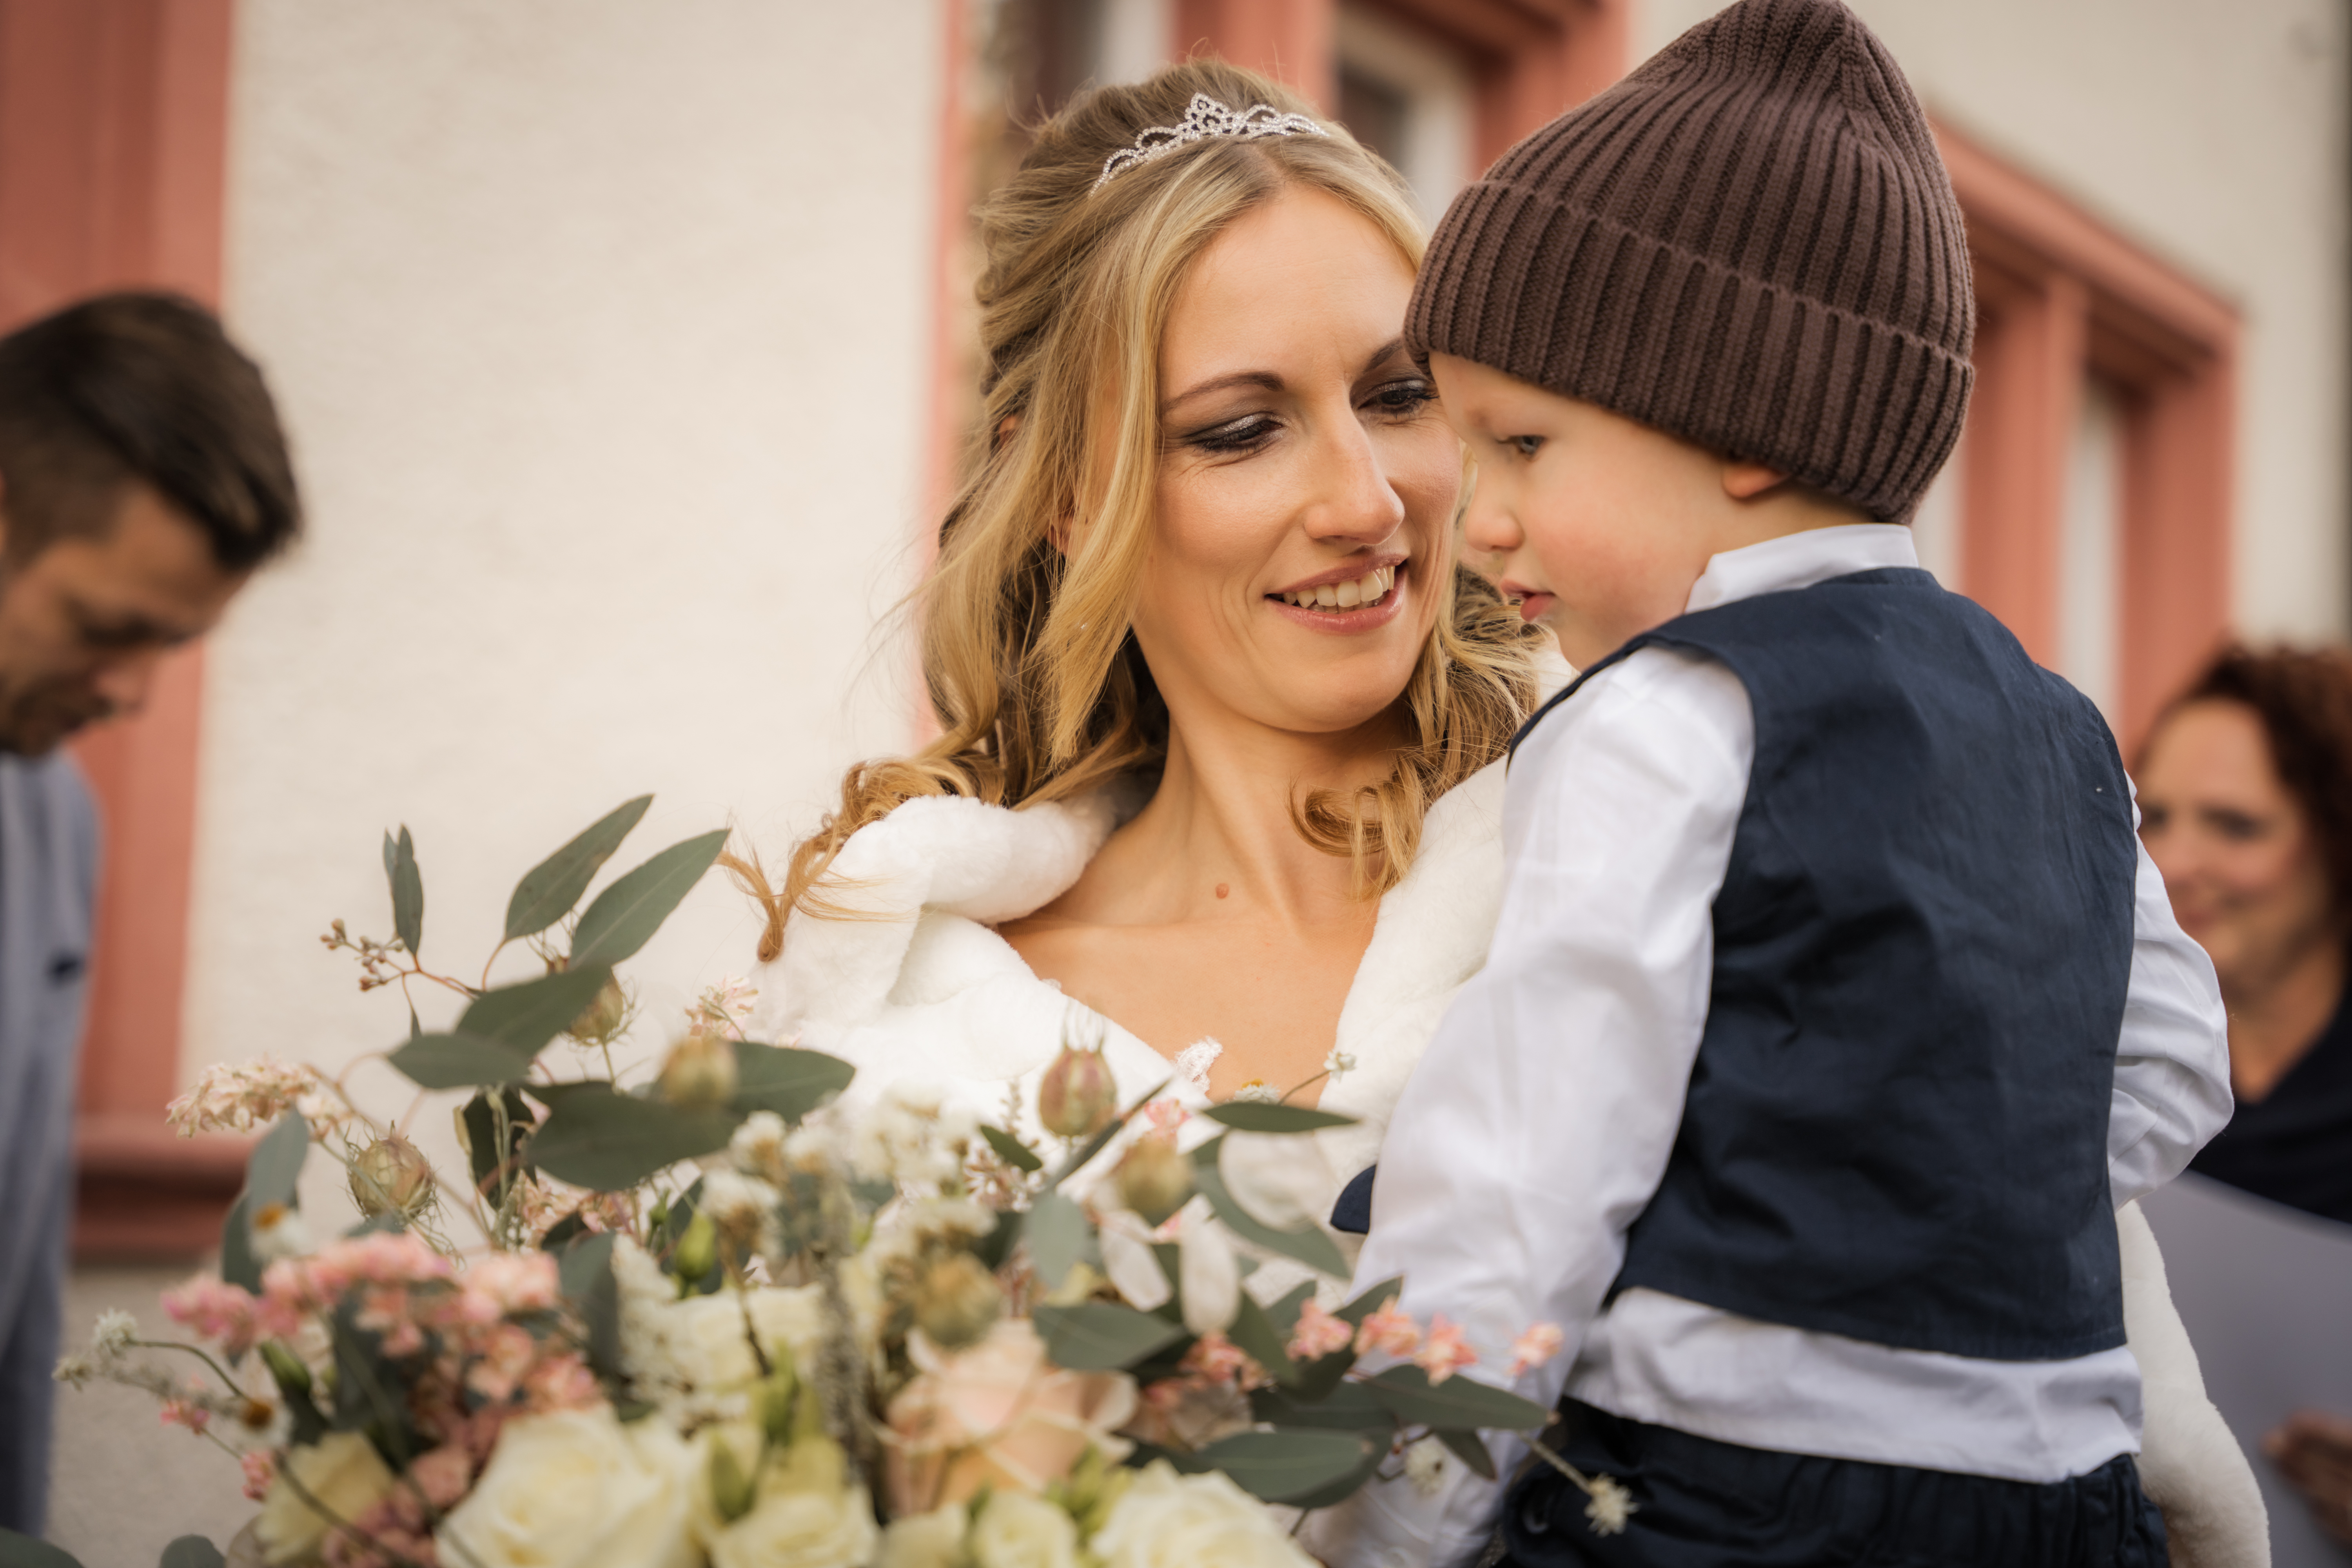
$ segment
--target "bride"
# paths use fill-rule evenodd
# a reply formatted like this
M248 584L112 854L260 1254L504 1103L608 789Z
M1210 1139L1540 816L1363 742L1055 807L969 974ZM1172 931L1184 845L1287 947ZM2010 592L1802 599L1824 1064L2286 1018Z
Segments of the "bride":
M941 528L939 561L920 593L923 669L940 733L914 755L852 768L837 811L794 852L762 938L759 1038L793 1038L856 1061L861 1096L904 1079L962 1096L991 1114L1021 1102L1071 1032L1098 1037L1125 1101L1173 1077L1187 1101L1283 1094L1359 1119L1309 1139L1286 1184L1318 1213L1374 1158L1391 1110L1448 999L1483 960L1502 891L1500 757L1521 718L1567 673L1540 635L1456 558L1463 457L1399 337L1423 236L1397 176L1349 136L1263 78L1205 60L1085 96L1045 125L1013 178L983 209L984 445ZM2145 1483L2172 1521L2176 1563L2257 1563L2242 1538L2252 1480L2209 1404L2137 1213L2124 1219L2130 1330L2148 1383Z

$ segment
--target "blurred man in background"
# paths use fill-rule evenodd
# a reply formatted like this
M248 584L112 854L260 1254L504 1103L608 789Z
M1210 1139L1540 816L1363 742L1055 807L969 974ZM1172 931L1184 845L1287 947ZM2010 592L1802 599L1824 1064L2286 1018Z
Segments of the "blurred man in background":
M207 633L256 568L296 535L300 509L282 431L261 374L204 308L174 296L125 292L86 300L0 339L0 1526L37 1536L45 1510L50 1422L73 1193L72 1111L98 855L97 824L86 785L58 744L79 729L142 708L162 657Z

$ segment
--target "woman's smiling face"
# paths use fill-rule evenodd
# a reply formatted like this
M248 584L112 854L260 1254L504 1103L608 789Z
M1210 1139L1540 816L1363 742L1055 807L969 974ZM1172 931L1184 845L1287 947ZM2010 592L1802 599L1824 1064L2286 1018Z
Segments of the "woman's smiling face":
M1432 630L1461 472L1460 446L1433 407L1433 392L1399 338L1413 280L1409 262L1373 224L1328 195L1294 188L1242 216L1200 256L1175 300L1161 349L1162 442L1152 536L1131 619L1140 648L1172 711L1196 711L1204 703L1280 731L1332 734L1374 721L1398 701Z

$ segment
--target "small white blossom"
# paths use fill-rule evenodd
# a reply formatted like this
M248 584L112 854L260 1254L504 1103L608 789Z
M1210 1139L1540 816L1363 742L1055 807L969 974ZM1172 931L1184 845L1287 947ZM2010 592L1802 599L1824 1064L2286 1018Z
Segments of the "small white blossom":
M1223 1044L1213 1037L1205 1037L1179 1051L1173 1062L1174 1073L1182 1081L1205 1093L1211 1068L1223 1053Z
M1353 1054L1341 1050L1335 1047L1324 1062L1324 1071L1331 1080L1336 1081L1346 1074L1355 1071L1359 1063Z
M709 1217L720 1235L744 1253L761 1253L779 1250L777 1212L782 1197L777 1188L766 1181L730 1171L713 1171L705 1175L699 1210Z
M284 1259L306 1256L313 1249L311 1236L300 1213L287 1204L268 1204L252 1216L250 1223L253 1255L264 1265Z
M857 1124L851 1147L851 1161L861 1176L912 1186L938 1185L961 1174L967 1148L978 1131L978 1119L966 1106L951 1101L938 1087L902 1082L891 1085Z
M100 1365L119 1359L128 1352L138 1335L138 1325L131 1314L121 1310L110 1310L100 1315L93 1329L91 1355Z
M274 1121L289 1109L299 1109L319 1131L341 1125L349 1114L327 1091L319 1072L306 1064L289 1064L267 1057L247 1062L213 1064L203 1070L194 1088L167 1106L167 1120L184 1139L204 1131L248 1132Z
M1234 1103L1281 1103L1282 1095L1261 1079L1254 1079L1238 1089L1231 1098Z
M693 1004L685 1010L692 1027L714 1029L730 1038L742 1039L742 1026L753 1010L760 992L741 976L729 976L720 984L706 988Z
M771 1110L753 1111L737 1130L730 1143L730 1156L740 1168L754 1173L772 1182L781 1180L784 1173L789 1131L782 1118Z
M1593 1478L1587 1489L1589 1499L1584 1513L1596 1534L1605 1536L1622 1533L1638 1506L1622 1483L1610 1476Z
M836 1173L845 1161L841 1112L835 1108L827 1108L807 1118L789 1131L782 1149L783 1163L792 1173L820 1176Z
M1443 1444L1433 1437L1424 1437L1407 1447L1404 1454L1404 1473L1417 1492L1425 1497L1434 1496L1444 1484L1448 1454Z
M69 1352L60 1357L53 1372L53 1377L56 1382L67 1384L78 1389L85 1387L98 1373L98 1369L88 1356L79 1352Z

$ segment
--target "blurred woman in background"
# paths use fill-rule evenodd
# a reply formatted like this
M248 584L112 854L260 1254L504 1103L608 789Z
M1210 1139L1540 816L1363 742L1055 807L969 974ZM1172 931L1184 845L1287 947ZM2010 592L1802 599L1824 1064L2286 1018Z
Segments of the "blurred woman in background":
M2340 1223L2352 1224L2352 1011L2346 995L2347 942L2352 941L2352 652L2335 648L2253 650L2227 648L2160 719L2143 748L2137 773L2144 843L2164 876L2181 925L2211 956L2229 1013L2232 1085L2239 1103L2231 1124L2192 1161L2192 1170L2261 1197ZM2300 1410L2264 1439L2264 1450L2307 1499L2320 1526L2337 1540L2352 1544L2352 1423L2336 1415Z
M2192 1162L2193 1170L2257 1195L2342 1223L2352 1223L2352 1012L2345 1006L2347 938L2352 931L2352 653L2338 649L2254 651L2228 648L2157 722L2136 769L2147 848L2163 873L2182 927L2210 954L2229 1011L2232 1083L2239 1105L2231 1124Z

